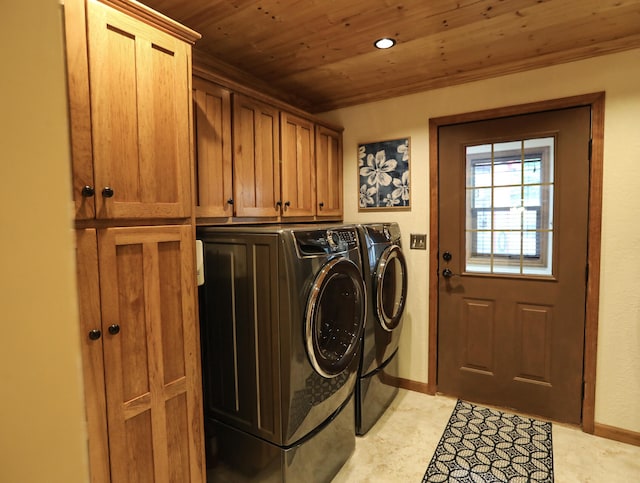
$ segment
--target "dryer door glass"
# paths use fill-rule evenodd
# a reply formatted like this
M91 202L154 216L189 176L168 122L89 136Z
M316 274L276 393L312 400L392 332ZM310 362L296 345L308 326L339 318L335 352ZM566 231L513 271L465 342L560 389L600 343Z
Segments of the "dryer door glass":
M376 310L378 319L385 330L390 331L394 330L399 324L405 307L407 287L407 275L406 262L401 249L398 245L392 245L383 252L378 263L375 280Z
M315 370L324 377L329 378L337 376L349 366L359 349L359 343L364 326L365 306L365 287L361 272L355 263L347 259L333 259L324 266L314 281L306 310L305 333L308 356Z

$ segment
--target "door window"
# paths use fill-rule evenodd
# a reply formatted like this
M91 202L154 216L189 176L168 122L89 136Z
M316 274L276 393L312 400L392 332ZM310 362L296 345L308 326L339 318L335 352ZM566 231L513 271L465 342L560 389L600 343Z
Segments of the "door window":
M335 377L347 368L357 353L364 324L365 304L365 290L362 275L358 267L348 259L333 259L319 273L313 285L307 307L305 333L308 354L314 369L324 377Z
M492 273L522 275L552 275L554 168L554 137L545 137L506 142L466 146L466 259L465 272L470 273Z

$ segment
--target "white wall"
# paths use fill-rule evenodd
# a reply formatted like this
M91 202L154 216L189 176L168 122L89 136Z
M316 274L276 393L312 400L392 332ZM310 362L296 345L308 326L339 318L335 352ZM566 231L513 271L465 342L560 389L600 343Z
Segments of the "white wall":
M0 80L0 382L0 482L41 483L79 483L88 481L88 464L81 378L72 221L69 138L63 53L61 8L57 0L2 2L0 45L3 66Z
M595 422L640 432L640 297L640 211L640 49L626 52L392 99L328 112L322 116L344 127L344 189L345 221L399 221L403 235L403 245L408 247L408 234L429 232L429 151L428 122L430 118L602 91L606 91L601 285L599 323ZM358 213L358 194L357 149L358 143L407 137L411 137L411 212ZM427 382L428 336L428 252L406 249L409 268L409 292L404 330L401 341L400 368L402 378Z

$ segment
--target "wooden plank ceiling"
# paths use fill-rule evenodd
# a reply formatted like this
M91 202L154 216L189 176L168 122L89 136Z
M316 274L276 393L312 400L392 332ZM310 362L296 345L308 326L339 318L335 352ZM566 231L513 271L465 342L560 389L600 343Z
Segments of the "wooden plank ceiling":
M206 66L240 83L249 82L261 90L313 113L585 58L640 47L640 0L236 0L141 0L147 5L202 34L202 39L195 45L194 64ZM390 50L376 50L372 43L380 37L394 37L398 44Z

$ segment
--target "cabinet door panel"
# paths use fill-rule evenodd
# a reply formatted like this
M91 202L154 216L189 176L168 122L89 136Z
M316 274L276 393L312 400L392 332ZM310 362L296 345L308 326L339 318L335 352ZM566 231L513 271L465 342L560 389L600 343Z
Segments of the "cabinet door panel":
M312 122L282 111L281 116L282 161L281 166L283 213L283 217L306 216L313 216L315 212L315 195L314 126Z
M69 105L69 117L71 132L71 142L73 194L76 219L93 219L95 215L95 196L88 192L83 195L83 190L85 186L91 189L95 187L93 171L90 104L89 77L87 58L87 51L86 14L83 0L67 0L64 5L66 59L67 69L67 90Z
M233 99L234 116L233 120L234 170L234 199L236 215L250 217L277 217L280 213L279 209L280 197L279 146L279 113L277 109L244 96L234 94Z
M200 481L203 473L201 398L199 363L199 344L196 324L193 257L190 226L107 228L99 231L99 253L105 374L111 458L112 481L170 481L168 474L187 475L182 481ZM119 327L118 333L109 333L115 324ZM186 441L184 448L178 446Z
M88 5L88 39L94 169L97 218L185 217L190 215L189 134L189 46L178 39L132 19L126 15L98 2L91 0ZM107 186L113 189L113 197L103 197L101 191Z
M342 133L320 126L316 126L316 175L317 197L317 217L329 216L342 218L343 214L343 170L342 147Z
M196 177L197 184L196 211L196 217L229 217L233 215L233 204L228 202L233 199L232 184L231 109L231 91L194 77L193 86Z
M107 426L104 371L102 336L93 339L89 337L90 331L102 330L101 324L97 237L95 229L76 230L77 271L81 345L88 438L89 459L91 478L91 483L101 483L110 481L109 454Z

